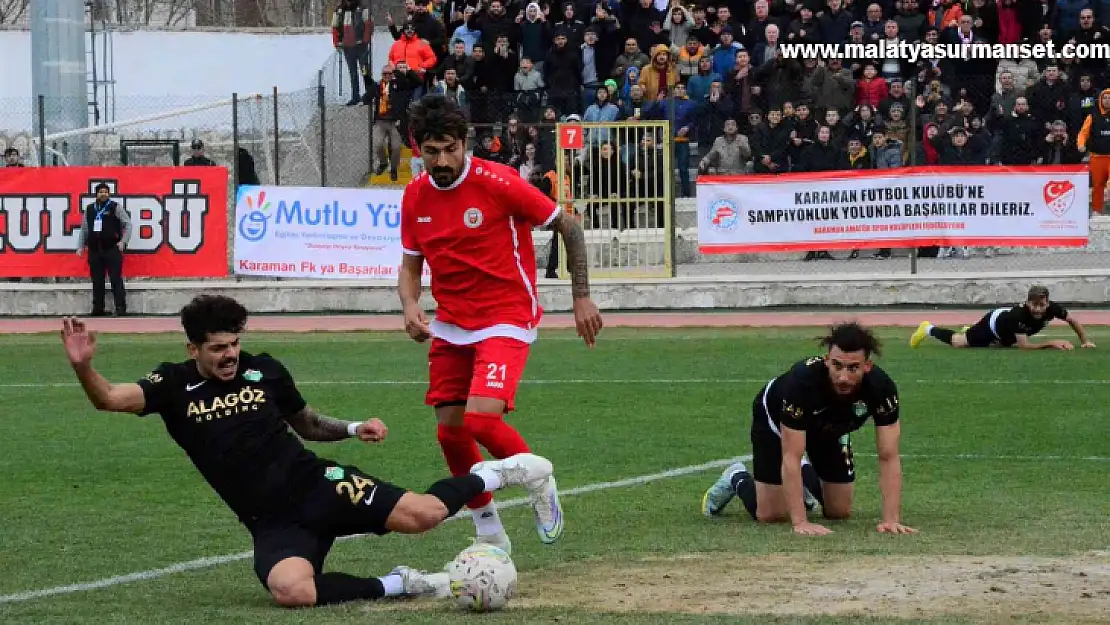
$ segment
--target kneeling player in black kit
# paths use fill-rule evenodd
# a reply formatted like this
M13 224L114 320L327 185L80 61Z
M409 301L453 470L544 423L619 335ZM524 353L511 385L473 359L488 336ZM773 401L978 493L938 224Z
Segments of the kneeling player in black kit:
M1079 339L1082 347L1091 348L1096 346L1087 338L1084 328L1077 319L1058 303L1050 301L1048 288L1041 286L1033 286L1028 290L1027 301L1023 304L998 308L986 314L974 325L965 327L958 333L950 329L937 327L924 320L910 338L910 347L917 348L929 336L957 348L1016 347L1023 349L1050 349L1073 350L1073 345L1065 340L1051 340L1041 343L1032 343L1029 338L1039 333L1054 319L1061 319L1069 324Z
M352 534L423 533L437 526L478 494L547 478L552 472L551 463L537 456L525 453L500 461L476 463L469 475L439 480L424 494L413 493L348 466L315 456L300 440L337 441L354 436L365 442L380 442L387 430L377 418L362 423L341 421L319 414L307 405L286 368L270 355L241 352L239 340L247 322L247 310L231 298L199 295L180 312L190 359L179 363L164 363L137 383L112 384L91 366L97 341L79 319L65 319L61 333L67 356L89 400L98 410L161 416L168 433L185 452L204 478L253 535L255 573L280 606L301 607L404 595L447 595L450 583L445 573L431 574L399 566L383 577L360 577L321 569L335 538Z
M828 348L827 355L800 361L782 375L770 381L753 401L751 435L753 453L751 474L742 462L732 464L704 495L702 509L707 516L719 515L733 497L739 497L751 516L762 523L791 522L795 533L803 535L825 535L832 530L808 521L804 493L807 489L819 502L827 519L846 519L851 515L855 472L850 433L860 429L870 417L875 421L882 500L881 522L875 528L880 532L903 534L917 531L900 523L902 475L899 451L900 428L898 391L893 380L871 360L880 351L879 341L869 330L855 323L835 325L821 343Z

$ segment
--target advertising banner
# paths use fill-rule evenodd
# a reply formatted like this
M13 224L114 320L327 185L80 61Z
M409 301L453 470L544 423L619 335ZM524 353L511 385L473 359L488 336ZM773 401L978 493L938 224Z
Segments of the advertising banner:
M402 257L400 231L402 190L393 189L362 189L298 187L244 186L239 189L235 210L236 235L233 266L235 274L324 279L396 280Z
M123 273L125 277L222 277L228 274L227 236L228 172L224 167L50 167L40 168L0 167L0 277L89 277L88 259L76 256L84 207L95 201L94 188L102 182L108 185L112 199L128 211L132 229L124 249Z
M1002 167L996 166L914 167L891 170L864 170L774 175L710 176L698 177L697 192L699 247L703 254L721 254L934 246L1027 247L1086 246L1088 239L1089 176L1085 166Z

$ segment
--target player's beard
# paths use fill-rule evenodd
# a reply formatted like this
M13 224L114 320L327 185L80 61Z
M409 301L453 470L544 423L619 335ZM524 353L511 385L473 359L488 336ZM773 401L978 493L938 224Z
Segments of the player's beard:
M237 367L238 361L234 358L229 358L218 361L214 373L219 377L233 377Z
M449 186L454 183L458 176L458 172L448 167L439 167L431 169L431 175L438 186L443 187Z

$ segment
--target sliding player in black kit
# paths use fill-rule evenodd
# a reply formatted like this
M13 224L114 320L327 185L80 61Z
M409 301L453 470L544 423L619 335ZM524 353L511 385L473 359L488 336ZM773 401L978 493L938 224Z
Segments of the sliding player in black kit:
M986 314L974 325L965 327L959 332L935 326L924 320L910 338L910 347L917 348L929 336L957 348L1014 347L1021 349L1053 349L1074 350L1072 343L1065 340L1051 340L1040 343L1031 342L1029 338L1039 333L1054 319L1066 320L1076 334L1083 349L1096 347L1088 338L1081 323L1060 304L1050 300L1048 288L1041 286L1033 286L1028 290L1027 301L1023 304L998 308Z
M707 516L717 516L734 497L739 497L750 515L760 523L792 523L794 533L802 535L823 535L831 532L826 526L808 522L804 494L806 489L819 501L826 519L846 519L851 515L855 472L850 436L870 419L875 421L882 500L881 520L876 529L880 532L903 534L917 531L900 523L902 478L899 450L900 429L898 392L894 381L871 360L880 350L879 342L869 330L855 323L835 325L821 343L828 348L826 355L801 361L762 388L753 401L751 433L753 469L750 473L742 461L732 464L703 496L702 509Z
M422 533L433 529L479 494L544 479L553 472L549 461L529 453L474 465L469 475L439 480L423 494L413 493L349 466L321 458L305 448L301 440L334 441L355 437L364 442L381 442L388 432L379 419L351 423L322 415L308 406L282 363L269 355L241 352L239 340L247 322L247 310L231 298L199 295L181 311L190 360L162 364L137 383L112 384L91 366L97 340L79 319L65 319L61 333L67 356L89 400L98 410L161 416L167 431L254 538L254 572L280 606L303 607L403 595L447 596L450 582L445 573L430 574L407 567L397 567L383 577L362 577L323 570L324 561L336 537L358 534Z

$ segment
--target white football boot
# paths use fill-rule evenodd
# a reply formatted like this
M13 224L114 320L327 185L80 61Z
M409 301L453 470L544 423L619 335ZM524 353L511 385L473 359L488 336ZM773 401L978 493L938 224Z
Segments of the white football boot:
M472 466L470 472L474 473L480 470L489 470L497 474L501 481L502 488L512 486L528 486L547 479L553 474L553 467L551 462L544 458L530 453L521 453L505 459L479 462Z
M443 598L451 595L449 574L443 572L437 573L430 573L405 566L397 566L389 574L401 576L403 585L403 596L430 596L438 598Z

